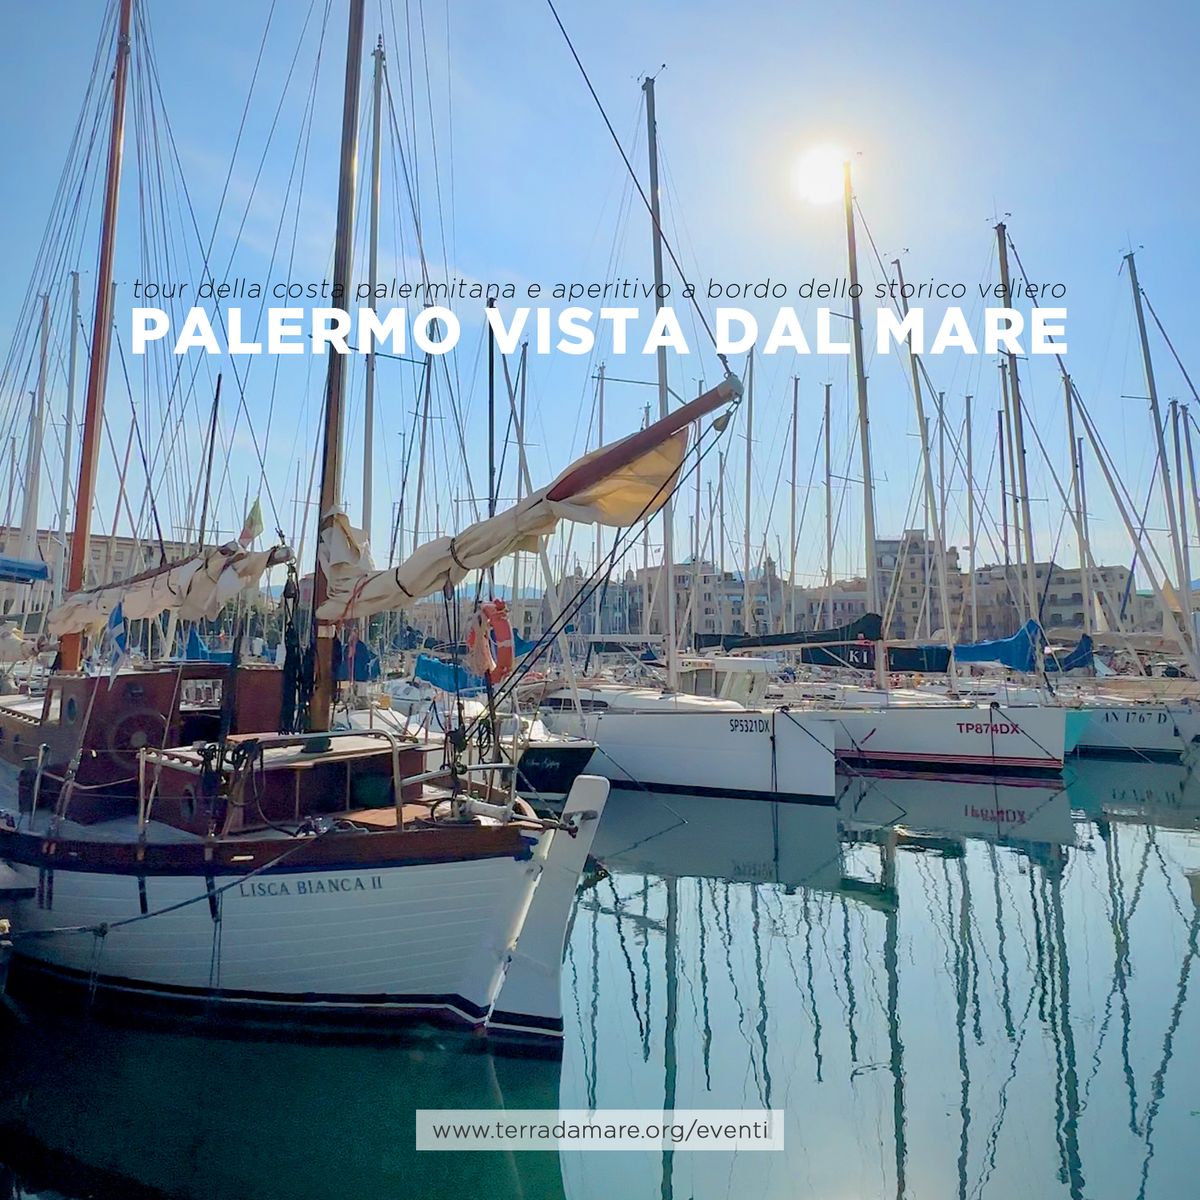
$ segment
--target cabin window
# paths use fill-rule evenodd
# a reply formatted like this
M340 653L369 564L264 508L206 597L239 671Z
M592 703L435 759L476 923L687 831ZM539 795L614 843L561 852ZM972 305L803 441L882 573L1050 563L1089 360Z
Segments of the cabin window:
M63 710L64 717L67 724L72 725L77 723L79 716L79 705L78 698L73 695L66 698Z

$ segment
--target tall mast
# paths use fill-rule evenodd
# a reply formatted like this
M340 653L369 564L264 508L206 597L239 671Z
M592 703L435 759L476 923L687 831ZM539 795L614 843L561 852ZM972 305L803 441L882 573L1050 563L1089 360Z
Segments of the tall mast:
M412 547L412 553L416 553L420 543L427 439L431 410L431 399L433 364L433 355L427 352L424 369L420 432L418 442L418 463L416 492L414 506L414 523Z
M70 593L83 587L88 554L90 531L103 417L103 403L111 335L112 313L112 282L123 150L132 7L133 0L120 0L113 84L113 101L98 263L96 277L95 308L87 383L75 517L65 589ZM60 640L60 662L64 671L78 671L81 658L81 635L68 633Z
M382 81L385 57L381 34L374 51L371 178L369 225L369 285L373 306L378 278L378 251L381 186L381 113ZM373 500L373 461L376 354L373 343L365 363L366 379L364 415L362 490L362 526L369 540L372 532Z
M940 469L938 489L941 493L941 501L936 497L927 422L919 369L919 359L910 342L908 351L917 425L920 437L923 471L925 504L935 550L935 566L941 603L943 624L947 634L947 643L952 646L951 622L949 611L949 593L944 548L944 441L940 430L944 428L943 394L939 393L937 403L939 422ZM904 279L900 259L893 261L896 270L902 298L904 291ZM928 572L926 568L926 610L928 616L928 632L932 635L931 605L928 600ZM907 316L909 307L906 300L901 299L902 315Z
M831 423L831 382L826 382L824 386L824 465L825 469L826 561L825 581L826 587L826 628L830 629L834 628L833 613L833 513L832 490Z
M605 368L602 362L597 369L597 448L604 446ZM594 605L593 636L601 635L601 599L606 587L602 585L594 590ZM603 554L601 525L597 522L595 532L595 553L597 578L599 578ZM522 386L524 381L522 376Z
M1175 566L1179 600L1182 605L1188 602L1184 593L1190 581L1186 578L1176 502L1172 489L1171 470L1166 448L1164 430L1144 314L1142 295L1138 280L1134 254L1131 250L1124 258L1128 266L1148 396L1161 471L1165 506ZM1184 630L1188 646L1192 644L1191 616L1189 608L1185 613Z
M21 527L21 555L27 559L38 557L38 519L45 409L45 397L48 365L50 310L48 293L39 297L41 310L39 348L39 365L36 388L31 394L31 401L26 451L25 488Z
M62 466L60 482L58 524L58 549L53 594L53 605L61 601L65 584L67 549L66 529L70 504L70 481L72 462L72 441L75 419L75 401L78 363L78 331L80 307L80 280L78 271L71 271L70 331L67 388L64 424Z
M868 610L875 613L881 612L876 557L876 536L867 385L863 347L862 322L850 160L843 163L843 192L847 237L848 269L851 294L852 337L859 422L860 446L864 493L864 536L866 544L866 577Z
M649 167L649 187L653 240L653 265L656 302L661 302L664 281L660 208L654 78L648 76L643 83L646 103ZM668 683L673 689L677 682L677 669L673 540L674 507L670 489L662 508L663 548L663 581L665 585L665 643ZM660 419L668 415L667 356L665 346L659 345L657 352L657 376Z
M976 576L976 536L974 494L973 463L972 396L968 394L965 398L966 481L968 533L969 545L968 551L972 632L972 641L978 641L977 591Z
M1039 619L1039 603L1030 509L1030 501L1023 427L1023 416L1016 354L1010 349L1007 354L1007 377L1010 393L1012 426L1015 454L1013 474L1019 489L1019 495L1029 617ZM1006 229L1005 223L999 222L996 227L999 268L1003 292L1011 307L1013 294L1010 281Z
M697 439L696 458L694 512L694 531L692 560L690 604L691 612L691 639L693 652L699 650L697 634L699 629L701 586L700 568L701 554L701 546L702 464L700 443ZM703 380L699 384L699 395L703 394Z
M789 574L789 630L796 630L796 609L795 604L797 553L797 492L798 446L799 384L799 379L796 375L793 380L791 460Z
M1182 443L1179 424L1179 402L1173 398L1170 402L1170 414L1175 465L1182 569L1180 591L1180 600L1184 607L1190 636L1192 632L1192 596L1190 555L1188 543L1188 520L1185 499L1185 486L1182 457Z
M752 475L753 412L754 372L754 354L752 348L749 355L746 393L746 439L745 472L743 571L743 632L752 635L757 632L756 627L751 627L753 611L753 595L751 581L751 531Z
M1069 375L1064 373L1063 378L1069 451L1071 459L1071 474L1072 502L1081 569L1084 616L1083 631L1088 634L1093 632L1092 574L1090 567L1090 552L1085 524L1086 520L1082 491L1081 465L1082 461L1082 449L1076 438L1072 382Z
M1200 535L1200 498L1192 440L1188 406L1185 403L1182 407L1182 421L1188 467L1189 483L1193 506L1194 527Z
M330 727L335 687L333 676L333 627L317 621L317 612L328 595L328 584L321 560L321 535L332 528L334 513L340 501L342 488L343 442L346 360L331 344L328 361L316 562L314 575L313 630L316 641L316 660L313 693L310 706L310 724L312 731L323 732ZM333 270L334 295L344 298L352 295L353 218L357 179L358 121L365 0L350 0L343 109L336 233Z

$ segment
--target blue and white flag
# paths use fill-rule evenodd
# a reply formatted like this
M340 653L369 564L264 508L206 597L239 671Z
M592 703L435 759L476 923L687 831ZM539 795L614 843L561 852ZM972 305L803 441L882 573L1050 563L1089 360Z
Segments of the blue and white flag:
M118 602L110 614L107 625L110 659L110 686L128 656L127 645L127 633L122 603Z

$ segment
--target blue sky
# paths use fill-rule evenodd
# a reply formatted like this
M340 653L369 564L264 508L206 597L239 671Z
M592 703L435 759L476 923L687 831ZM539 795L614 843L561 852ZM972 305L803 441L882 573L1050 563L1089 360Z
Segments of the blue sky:
M908 279L995 280L993 220L1003 213L1031 277L1068 284L1070 368L1134 494L1145 495L1153 460L1148 420L1141 378L1122 252L1138 246L1141 280L1195 378L1200 337L1190 325L1200 254L1191 224L1200 176L1193 133L1195 6L1012 2L1001 8L926 0L911 5L681 2L588 4L559 0L559 11L639 172L644 172L640 77L657 72L666 225L691 277L795 283L845 272L841 207L808 205L793 186L794 161L814 143L834 143L853 152L859 201L884 260L903 254ZM367 47L383 31L398 105L416 96L415 164L431 271L482 280L553 281L651 274L646 214L628 202L625 172L547 8L538 0L500 6L465 0L368 4ZM200 230L216 233L211 263L217 276L264 278L276 238L283 238L271 276L279 279L294 235L293 279L329 274L344 38L344 0L333 0L318 82L300 214L286 204L325 5L299 0L276 4L221 219L216 213L271 4L264 0L216 0L203 6L147 4L164 97ZM103 4L60 0L14 12L0 58L0 101L12 118L0 130L0 152L9 167L0 248L11 286L0 295L0 339L9 342L88 74ZM263 492L267 521L298 537L324 364L256 362L244 376L245 412L226 362L220 528L238 525L245 496ZM775 485L783 471L793 372L802 380L801 484L807 483L825 379L834 382L834 472L855 478L848 362L780 356L759 365L751 538L786 559L788 496ZM459 388L474 487L467 489L440 380L423 535L463 524L483 486L486 423L478 312L463 312L467 331L449 369ZM539 358L530 375L529 455L535 483L545 482L587 444L597 358ZM899 533L909 511L918 453L905 362L897 356L869 364L880 534ZM380 365L374 541L383 559L417 392L413 367ZM998 377L993 360L949 355L928 365L957 427L966 391L976 394L976 483L990 477ZM184 524L216 364L202 364L161 502L164 524ZM1027 404L1064 471L1062 393L1052 361L1025 364ZM1049 471L1029 448L1039 556L1076 554ZM383 275L414 274L416 250L386 150ZM139 263L135 151L130 145L118 271L118 313L124 321ZM1088 467L1097 553L1122 561L1129 555L1097 468ZM861 505L853 488L840 503L837 573L861 569ZM352 370L346 496L352 515L360 510L361 370ZM608 437L634 429L651 389L613 384L607 392ZM800 542L800 575L811 580L824 559L822 498L814 493ZM744 447L740 418L728 443L729 527L741 530ZM719 374L712 354L671 361L672 385L684 395ZM162 407L162 370L130 379L147 436ZM116 461L123 455L130 401L116 367L109 386ZM1158 337L1154 342L1162 399L1189 394ZM99 527L112 525L117 463L105 453ZM608 357L610 374L650 380L653 359ZM950 500L950 538L963 542L965 505L959 481ZM179 277L196 280L200 258L180 238ZM135 449L128 477L134 513L144 485ZM6 430L24 431L13 394L2 398ZM86 241L84 295L89 309L95 243ZM568 553L590 556L591 532L576 534ZM863 281L878 278L861 230ZM49 404L60 424L63 386L56 377ZM56 477L57 435L48 439L47 468ZM981 536L980 561L996 557Z

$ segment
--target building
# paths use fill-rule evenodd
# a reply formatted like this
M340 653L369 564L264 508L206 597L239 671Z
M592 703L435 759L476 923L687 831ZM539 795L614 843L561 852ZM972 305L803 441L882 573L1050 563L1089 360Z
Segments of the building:
M168 561L178 561L194 551L194 546L177 541L165 541L160 549L158 542L122 535L94 535L89 540L89 556L84 587L95 587L137 575L160 566L164 551ZM50 607L53 592L51 581L30 585L0 584L0 602L5 613L36 613ZM70 555L71 534L67 533L64 545L56 531L39 529L36 536L37 556L49 566L52 581ZM0 525L0 554L18 558L29 557L28 551L23 547L20 528Z
M946 572L948 614L944 613L938 567L939 546L921 530L907 530L900 538L875 540L876 568L886 636L896 639L931 639L941 631L959 637L963 628L970 629L969 616L964 626L964 575L960 568L957 546L944 549Z

